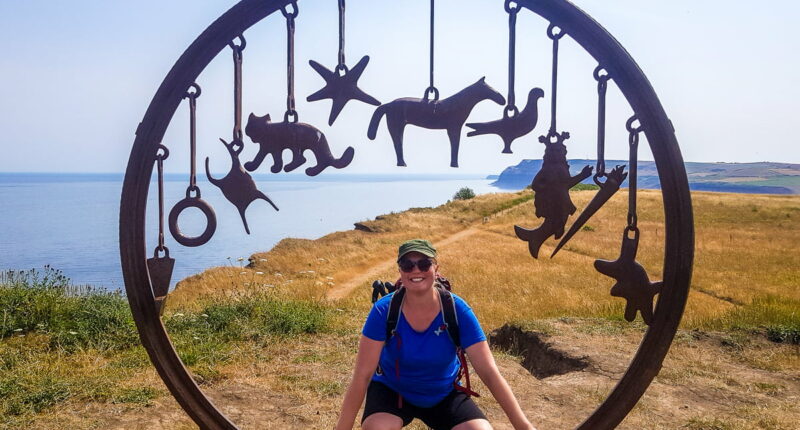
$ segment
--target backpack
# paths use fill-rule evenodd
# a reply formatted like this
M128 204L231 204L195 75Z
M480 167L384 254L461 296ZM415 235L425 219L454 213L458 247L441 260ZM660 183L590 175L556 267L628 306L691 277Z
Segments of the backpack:
M444 322L437 330L447 331L448 336L456 348L456 353L460 363L460 368L456 378L453 383L455 389L471 396L480 397L480 395L471 389L467 359L461 344L460 334L454 300L451 293L451 285L448 279L443 277L437 277L434 285L439 295ZM390 282L382 282L376 279L373 283L372 303L376 303L378 297L394 292L390 303L386 326L386 344L395 335L406 290L402 286L399 280L394 284ZM399 362L395 362L395 371L398 377L400 376ZM402 407L402 396L398 396L398 407ZM459 385L463 376L467 386Z

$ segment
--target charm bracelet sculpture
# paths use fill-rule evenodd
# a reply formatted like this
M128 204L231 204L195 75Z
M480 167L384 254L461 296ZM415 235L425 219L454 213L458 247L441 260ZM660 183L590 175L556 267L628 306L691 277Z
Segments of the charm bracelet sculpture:
M693 216L686 172L672 125L646 77L624 48L597 22L566 0L520 0L511 2L496 0L509 14L511 32L518 12L531 11L549 23L548 34L554 45L554 76L551 97L551 127L542 142L552 146L556 178L564 173L566 133L558 133L555 124L557 40L567 35L601 65L594 75L598 82L598 164L594 179L601 187L591 204L572 226L577 230L619 187L625 177L621 166L606 173L603 158L604 97L605 85L611 78L635 114L628 124L630 150L629 179L629 215L618 259L594 262L599 273L615 279L611 294L626 299L625 318L631 320L639 312L648 325L640 346L621 379L601 405L576 428L608 430L617 426L636 404L659 371L680 322L688 294L694 251ZM169 123L183 100L188 98L191 118L190 159L191 173L186 195L170 212L169 229L176 241L183 246L200 246L212 236L217 221L213 211L201 198L195 179L195 103L201 89L195 83L206 66L227 47L244 49L244 38L239 45L231 43L252 26L273 13L284 13L291 38L298 3L285 0L242 0L212 23L184 52L160 85L136 131L123 186L120 210L120 255L127 296L141 340L158 373L180 405L202 429L238 429L205 395L177 355L159 314L175 263L164 242L163 164L170 154L163 139ZM385 114L399 164L403 166L402 131L406 123L447 130L451 143L451 165L457 166L460 129L473 105L486 98L505 105L505 98L480 80L455 96L440 101L433 83L433 22L431 18L431 83L423 99L399 99L378 107L370 125L370 137L374 137L379 121ZM640 134L646 138L659 171L665 217L665 241L662 282L651 282L644 268L635 261L640 232L636 223L636 152ZM318 155L329 149L322 138L307 146L308 137L303 137L303 124L299 123L293 105L293 52L290 39L288 53L289 90L285 121L269 124L269 117L251 115L244 132L267 154L274 150L268 145L281 145L300 152L309 148ZM233 163L229 174L216 182L229 201L242 208L263 195L251 184L242 167L252 172L264 158L237 165L241 132L241 110L237 110L232 143L225 143ZM145 219L149 187L155 168L159 182L159 240L154 255L146 247ZM206 215L206 230L198 237L185 237L176 226L179 213L187 207L199 208ZM504 108L504 118L523 118L525 110L517 115L513 98L513 33L510 33L509 57L509 102ZM574 233L572 228L564 234L566 219L572 212L564 204L553 219L559 222L548 228L549 236L563 237L562 246ZM339 159L331 155L325 167L346 167L353 155L350 147ZM484 123L470 123L504 139L514 134ZM225 193L228 188L243 190L243 197ZM295 168L303 163L295 156L290 167ZM227 178L236 183L236 187L223 184ZM330 123L337 119L332 106ZM457 109L458 114L439 115ZM408 107L405 117L398 112Z

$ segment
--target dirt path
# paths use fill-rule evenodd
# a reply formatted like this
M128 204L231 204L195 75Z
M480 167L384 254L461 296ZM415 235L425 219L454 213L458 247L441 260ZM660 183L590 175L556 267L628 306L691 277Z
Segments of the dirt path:
M353 290L362 285L379 278L384 273L395 267L396 263L395 259L391 258L374 265L370 267L360 274L335 287L327 292L327 298L331 300L337 300L347 297ZM448 237L442 240L437 241L436 246L445 246L470 236L480 231L475 224Z

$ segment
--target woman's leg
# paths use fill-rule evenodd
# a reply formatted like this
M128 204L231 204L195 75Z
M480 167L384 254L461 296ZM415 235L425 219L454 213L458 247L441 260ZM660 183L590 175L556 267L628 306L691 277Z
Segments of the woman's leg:
M492 430L492 427L488 421L484 419L473 419L459 424L455 426L452 430Z
M403 426L403 421L400 417L384 412L378 412L370 415L362 422L362 430L400 430Z

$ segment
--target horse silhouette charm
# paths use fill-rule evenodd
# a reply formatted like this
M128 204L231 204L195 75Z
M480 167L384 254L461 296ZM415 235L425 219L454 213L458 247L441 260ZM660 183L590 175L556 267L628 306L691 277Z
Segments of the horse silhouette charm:
M429 129L446 129L449 137L451 149L451 167L458 167L458 157L461 129L474 106L482 100L489 99L501 105L505 104L505 98L485 82L485 78L481 78L476 82L450 97L440 100L436 96L433 100L426 98L401 98L379 106L373 115L368 128L368 138L374 141L380 121L385 114L387 118L387 127L393 142L397 160L397 166L406 166L403 155L403 136L405 125L410 124Z
M504 110L503 118L493 121L482 123L467 123L466 125L474 130L467 134L468 137L487 134L496 134L504 141L504 148L502 153L512 153L511 149L511 145L514 140L531 132L535 127L538 121L538 100L544 96L543 90L539 88L534 88L529 92L527 102L525 108L519 113L516 112L517 107L512 107L516 114L512 118L508 109Z
M570 176L569 166L566 160L566 147L562 142L570 136L566 131L560 134L552 132L546 136L542 136L538 139L546 145L542 166L532 181L531 187L535 193L534 202L536 216L545 219L541 226L531 230L515 225L515 230L517 237L528 243L530 253L534 258L538 258L538 253L542 243L550 237L560 238L563 234L568 217L574 213L576 209L569 196L570 189L591 175L593 167L586 165L578 175ZM551 137L555 137L555 142L551 141Z
M205 165L207 179L214 185L220 188L226 198L237 208L243 222L246 233L250 235L250 232L245 215L245 211L251 202L257 199L262 199L266 201L277 210L278 208L265 194L258 190L254 181L250 175L243 169L238 156L243 149L243 143L238 138L229 144L222 139L219 139L227 149L231 157L232 163L231 169L227 175L221 179L215 179L210 175L209 164L209 158L206 156Z
M259 117L251 113L244 132L255 142L259 144L260 148L255 158L244 165L248 171L254 171L260 166L266 156L271 154L274 162L271 169L271 173L279 173L282 169L286 172L291 172L307 161L303 154L304 150L311 150L318 164L305 170L306 175L315 176L328 167L339 169L346 167L353 160L354 152L353 147L348 147L340 158L335 158L332 154L327 141L323 133L313 126L305 123L291 122L286 119L282 122L272 123L269 114ZM283 149L291 149L293 158L291 162L284 166L282 155Z

